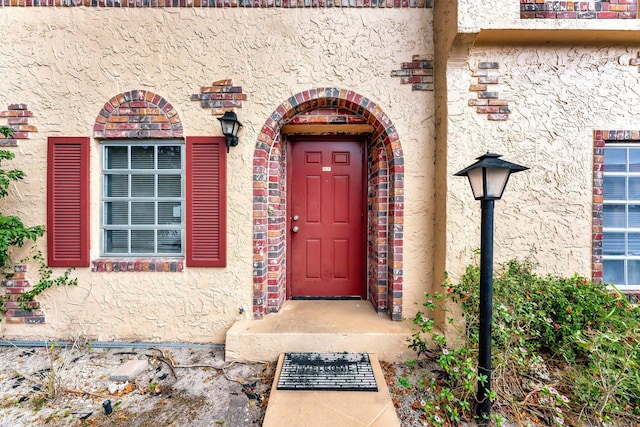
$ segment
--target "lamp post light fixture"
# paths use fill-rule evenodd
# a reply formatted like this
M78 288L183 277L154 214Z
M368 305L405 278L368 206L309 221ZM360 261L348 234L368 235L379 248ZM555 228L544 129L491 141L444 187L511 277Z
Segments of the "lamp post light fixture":
M238 146L238 138L237 134L239 130L242 125L237 119L237 115L231 111L227 111L223 116L218 118L221 124L223 134L226 138L227 153L229 153L230 146Z
M529 168L499 159L500 155L488 152L484 155L477 158L477 162L456 173L455 176L468 176L475 200L481 200L481 231L480 284L479 319L479 341L478 374L480 378L478 382L476 399L478 403L476 414L480 426L490 426L490 414L491 402L489 397L491 390L491 335L492 313L493 261L494 205L494 200L500 200L509 178L512 173L523 171Z

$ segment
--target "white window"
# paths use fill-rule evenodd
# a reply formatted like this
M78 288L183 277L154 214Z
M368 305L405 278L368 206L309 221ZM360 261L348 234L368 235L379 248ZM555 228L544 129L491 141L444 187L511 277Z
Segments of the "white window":
M640 289L640 144L608 144L604 150L604 171L603 194L604 198L603 213L603 237L602 242L603 264L603 282L608 284L612 283L621 289Z
M104 143L102 147L103 152L102 247L103 255L130 256L175 256L184 254L184 173L184 145L179 141L124 141Z

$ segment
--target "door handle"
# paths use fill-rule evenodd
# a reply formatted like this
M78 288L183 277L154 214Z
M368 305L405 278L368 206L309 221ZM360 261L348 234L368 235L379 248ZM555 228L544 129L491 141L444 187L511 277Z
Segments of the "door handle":
M299 231L299 227L298 226L294 226L292 229L293 234L294 233L297 233Z

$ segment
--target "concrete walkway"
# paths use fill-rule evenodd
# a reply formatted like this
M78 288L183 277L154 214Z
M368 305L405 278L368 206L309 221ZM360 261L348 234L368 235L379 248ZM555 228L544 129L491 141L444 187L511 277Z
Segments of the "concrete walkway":
M379 392L329 391L300 391L278 390L277 386L282 368L284 355L280 356L271 392L265 417L263 427L360 427L364 426L379 427L401 427L391 399L378 358L375 354L369 353L371 363Z

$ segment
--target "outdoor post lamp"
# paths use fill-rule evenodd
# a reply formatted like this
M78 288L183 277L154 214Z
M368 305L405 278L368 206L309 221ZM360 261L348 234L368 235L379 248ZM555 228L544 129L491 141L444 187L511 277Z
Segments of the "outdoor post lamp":
M486 380L478 382L476 398L478 402L476 414L481 426L489 425L491 403L489 397L491 389L491 335L492 313L493 240L494 222L494 201L501 199L503 193L510 175L529 168L499 159L500 155L488 152L484 155L477 158L477 162L456 173L455 176L468 176L475 200L481 200L481 243L480 276L479 329L479 342L478 375L486 378Z
M242 124L238 121L235 113L231 111L227 111L223 116L217 119L221 122L222 132L226 139L227 154L229 152L230 146L238 146L238 138L237 134Z

